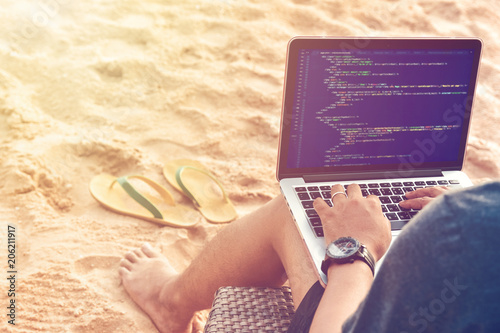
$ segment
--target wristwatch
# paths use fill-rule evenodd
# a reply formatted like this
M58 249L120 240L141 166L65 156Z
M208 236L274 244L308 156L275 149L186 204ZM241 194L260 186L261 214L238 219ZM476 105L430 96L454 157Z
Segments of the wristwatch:
M356 260L363 260L369 267L374 275L375 261L373 257L365 246L355 239L351 237L341 237L328 245L326 249L326 256L322 263L321 268L322 272L326 275L329 267L333 262L340 264L348 263L352 263Z

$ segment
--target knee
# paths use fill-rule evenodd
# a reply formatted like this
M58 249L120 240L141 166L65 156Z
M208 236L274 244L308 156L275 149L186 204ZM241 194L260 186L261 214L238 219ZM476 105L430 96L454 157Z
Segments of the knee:
M282 194L279 195L273 199L273 202L275 202L276 208L282 210L287 211L288 213L289 209L286 200Z
M267 212L269 217L271 217L269 222L272 224L272 228L276 231L278 235L284 231L287 227L294 226L293 218L290 211L285 199L282 195L278 195L267 204Z
M276 212L278 217L281 222L290 223L288 222L293 222L293 219L288 205L285 198L281 195L278 195L277 197L273 199L275 212Z
M265 205L269 207L267 208L277 214L284 215L282 216L289 215L290 215L289 209L287 204L285 198L280 194L267 203L268 204Z

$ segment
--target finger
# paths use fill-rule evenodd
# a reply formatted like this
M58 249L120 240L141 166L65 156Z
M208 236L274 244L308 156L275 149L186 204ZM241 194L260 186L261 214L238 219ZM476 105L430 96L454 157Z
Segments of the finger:
M405 197L408 199L418 198L423 197L435 197L439 195L448 190L448 188L443 186L438 186L434 187L430 187L418 189L417 190L405 193Z
M347 188L347 192L348 196L354 198L359 197L359 198L363 197L362 194L362 192L360 187L358 184L352 183L354 184L350 184Z
M321 198L316 198L313 203L313 206L316 211L320 217L325 214L328 209L330 209L330 206Z
M418 198L402 201L398 204L403 208L408 209L421 209L433 200L433 198L427 197L420 197L422 198Z
M380 206L381 204L379 197L375 195L369 195L365 198L368 200L376 201Z
M331 192L332 196L332 200L333 204L337 204L339 203L347 200L347 197L345 193L343 185L337 184L333 186L332 187ZM343 193L345 194L340 194Z

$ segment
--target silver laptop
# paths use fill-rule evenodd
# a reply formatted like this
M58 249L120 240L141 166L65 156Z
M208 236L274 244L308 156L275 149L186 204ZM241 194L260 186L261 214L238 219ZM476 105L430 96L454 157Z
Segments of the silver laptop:
M365 195L374 194L380 197L384 214L391 221L393 240L418 211L403 211L398 204L406 192L422 187L438 185L464 187L473 185L462 170L482 43L477 39L447 38L431 39L425 38L411 39L298 37L289 41L285 77L277 176L282 190L300 233L316 266L318 274L326 284L326 277L319 269L325 253L322 223L311 204L316 197L321 197L331 205L330 189L333 184L359 183Z

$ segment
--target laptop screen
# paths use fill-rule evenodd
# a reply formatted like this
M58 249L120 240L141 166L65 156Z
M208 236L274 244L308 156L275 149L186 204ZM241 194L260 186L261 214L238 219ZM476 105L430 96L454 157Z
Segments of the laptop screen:
M447 169L460 169L462 165L469 123L471 105L477 73L481 43L477 40L451 39L428 40L424 39L370 39L364 40L299 38L291 41L289 47L285 87L279 167L279 173L285 172L290 175L314 174L320 172L339 172L387 170L432 168Z

